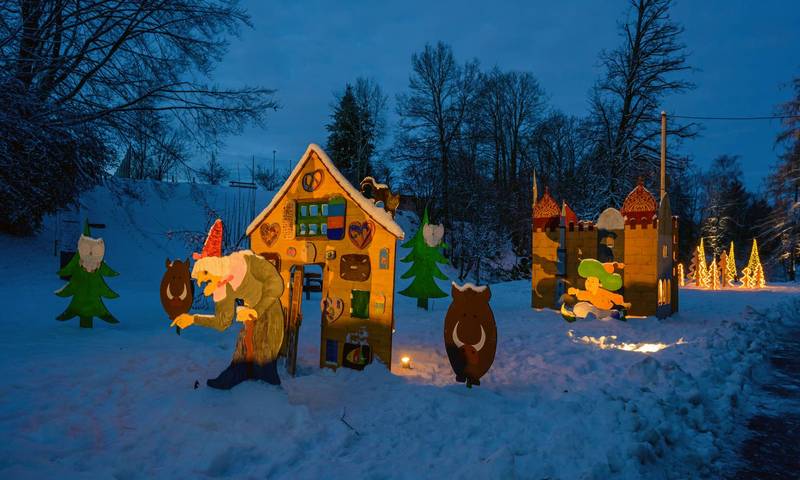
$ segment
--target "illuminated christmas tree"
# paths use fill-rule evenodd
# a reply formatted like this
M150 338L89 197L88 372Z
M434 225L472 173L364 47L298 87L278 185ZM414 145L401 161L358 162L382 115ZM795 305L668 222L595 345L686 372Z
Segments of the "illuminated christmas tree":
M711 276L708 270L704 248L704 243L702 237L700 243L697 249L698 263L696 275L696 285L702 288L710 288Z
M741 287L748 288L765 288L765 281L763 269L760 260L755 238L753 241L750 258L746 267L742 269Z
M719 258L719 262L717 266L717 275L719 279L719 284L720 288L726 288L730 285L726 281L728 257L727 253L723 250Z
M731 241L729 253L727 255L726 273L725 278L725 283L729 286L734 286L737 276L737 272L733 241Z
M684 267L682 263L677 264L677 274L679 282L679 286L681 287L685 286L685 280Z
M718 290L720 287L719 276L719 272L716 260L716 258L713 258L712 261L707 270L707 274L709 279L708 287L713 290Z

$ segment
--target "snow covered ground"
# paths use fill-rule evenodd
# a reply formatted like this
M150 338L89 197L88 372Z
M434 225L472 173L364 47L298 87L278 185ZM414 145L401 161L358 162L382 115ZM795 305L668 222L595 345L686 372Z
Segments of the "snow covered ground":
M35 239L0 238L5 257L0 265L3 287L0 298L7 311L0 325L0 478L610 478L687 478L718 475L735 452L743 420L751 413L750 384L784 312L778 305L800 298L798 287L778 286L759 292L681 290L681 313L664 321L650 318L618 322L564 322L558 313L529 309L530 285L525 280L490 286L499 339L495 364L476 389L455 383L443 346L442 327L448 299L433 301L433 312L417 311L414 300L398 295L392 372L377 363L360 372L343 369L337 372L317 369L319 342L319 296L305 302L298 377L290 378L281 369L283 388L250 381L227 392L206 388L204 379L216 376L229 362L237 326L222 334L193 326L177 337L161 308L157 292L166 256L188 256L184 243L166 236L167 230L205 228L202 199L187 185L135 185L141 200L120 199L101 187L83 198L93 221L105 222L106 262L122 274L107 281L121 298L105 302L122 323L112 326L96 320L94 330L79 330L77 322L54 321L68 301L51 294L63 284L55 275L52 222ZM224 188L205 196L211 204L226 202ZM414 369L400 369L399 357L411 356ZM630 349L656 350L644 344L662 344L666 347L652 354ZM256 211L270 198L261 191Z

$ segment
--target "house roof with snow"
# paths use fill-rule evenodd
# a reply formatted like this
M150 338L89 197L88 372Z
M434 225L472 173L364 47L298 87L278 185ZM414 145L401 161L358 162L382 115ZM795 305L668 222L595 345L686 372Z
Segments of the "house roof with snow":
M356 204L374 221L383 227L401 241L404 237L404 231L394 220L389 212L375 205L374 201L363 196L360 191L353 186L336 167L320 146L311 143L285 182L266 207L251 223L245 232L249 236L278 204L285 195L290 187L301 173L304 167L315 155L333 179L350 199Z

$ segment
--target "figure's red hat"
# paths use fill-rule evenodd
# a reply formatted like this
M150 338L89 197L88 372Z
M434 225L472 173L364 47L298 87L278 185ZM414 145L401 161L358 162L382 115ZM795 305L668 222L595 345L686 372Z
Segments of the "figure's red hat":
M209 232L201 253L193 253L193 258L196 260L206 257L220 257L222 253L223 224L221 219L217 219L212 226Z

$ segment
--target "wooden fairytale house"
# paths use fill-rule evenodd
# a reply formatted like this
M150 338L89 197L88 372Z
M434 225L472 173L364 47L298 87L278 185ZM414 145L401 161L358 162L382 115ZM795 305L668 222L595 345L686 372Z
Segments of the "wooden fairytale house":
M319 146L311 144L301 158L287 180L264 210L252 221L247 230L252 250L273 262L287 285L281 300L287 316L288 345L286 353L291 366L295 360L300 322L304 313L309 317L304 321L316 321L316 312L301 312L304 267L315 265L322 267L322 298L319 311L321 328L319 366L336 368L342 366L360 369L376 358L387 366L391 366L395 269L397 241L403 239L404 232L389 213L364 196L346 180Z

